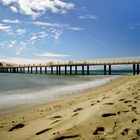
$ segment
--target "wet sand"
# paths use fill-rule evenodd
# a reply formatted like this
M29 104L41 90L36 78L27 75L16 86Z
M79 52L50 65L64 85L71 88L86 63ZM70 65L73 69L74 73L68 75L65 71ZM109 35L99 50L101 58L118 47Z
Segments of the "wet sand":
M124 76L102 86L92 90L88 90L79 95L69 97L56 101L40 105L34 106L34 107L11 113L7 114L0 115L0 140L63 140L67 139L78 140L94 140L98 139L123 140L140 140L140 76Z

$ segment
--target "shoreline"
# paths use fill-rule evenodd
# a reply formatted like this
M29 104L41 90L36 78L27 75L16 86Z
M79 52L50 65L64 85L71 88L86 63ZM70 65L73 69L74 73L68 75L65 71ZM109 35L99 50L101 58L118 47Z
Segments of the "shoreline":
M140 109L140 99L139 95L140 91L140 76L125 76L114 80L111 82L91 90L84 91L84 93L72 96L67 97L63 99L40 105L35 106L30 108L0 116L0 139L14 139L12 140L25 139L31 140L36 139L55 139L64 137L68 138L68 136L78 139L88 138L89 140L94 138L95 139L103 138L118 139L128 139L138 137L140 130L139 131L140 123L139 117ZM9 131L12 127L17 125L20 123L25 125L20 128L16 129L10 132ZM110 115L109 117L106 115Z
M25 95L23 94L25 96L24 99L21 99L20 98L21 96L22 98L24 97L22 96L16 95L10 95L10 97L7 94L3 101L4 105L6 101L7 102L5 99L6 97L11 99L11 96L12 98L12 100L9 100L8 103L8 105L5 105L5 106L0 103L0 115L14 112L19 111L25 109L32 108L33 106L37 106L43 104L50 103L56 101L61 100L64 98L68 98L72 96L79 95L83 93L88 92L88 91L96 89L96 88L104 85L122 76L111 76L103 77L98 76L97 79L92 80L92 81L81 83L74 85L69 85L65 87L57 87L57 91L54 89L47 91L47 89L45 89L37 94L36 92L34 95L34 93L26 95ZM20 100L24 103L22 104L17 104L21 101ZM24 102L30 101L29 100L31 101L25 104ZM28 99L26 99L26 96L27 96ZM43 99L42 97L43 95ZM47 93L48 92L50 93ZM13 97L14 96L14 99ZM19 100L18 99L19 97Z

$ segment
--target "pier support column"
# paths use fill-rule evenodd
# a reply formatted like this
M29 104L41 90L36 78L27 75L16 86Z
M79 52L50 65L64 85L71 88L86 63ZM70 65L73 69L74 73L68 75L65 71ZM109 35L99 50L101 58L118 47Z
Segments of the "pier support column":
M133 74L134 76L136 72L135 65L136 64L133 64Z
M87 65L87 75L89 75L89 65Z
M59 76L61 73L61 65L60 67L59 65L58 70Z
M104 65L104 75L106 75L106 65Z
M51 74L53 74L53 66L51 66Z
M139 76L139 64L137 64L137 73Z
M84 65L82 65L82 75L84 75Z
M65 75L67 75L67 66L65 66Z
M56 66L56 75L58 75L58 66Z
M70 66L70 75L72 75L72 66Z
M36 71L36 75L37 73L37 68L39 67L35 67Z
M33 73L33 69L32 71L33 67L31 67L31 74Z
M111 75L111 65L109 65L109 75Z
M29 67L27 68L28 70L27 69L28 72L27 73L29 74Z
M45 74L47 74L47 67L45 67Z
M13 73L16 73L16 68L13 68Z
M77 66L75 66L75 75L77 75Z

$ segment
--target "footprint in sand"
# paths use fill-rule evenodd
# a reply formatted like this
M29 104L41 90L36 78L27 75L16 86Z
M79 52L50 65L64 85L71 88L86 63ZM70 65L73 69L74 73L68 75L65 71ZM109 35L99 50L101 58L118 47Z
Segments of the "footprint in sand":
M3 128L5 126L0 126L0 128Z
M135 101L133 102L136 104L139 102Z
M118 114L114 113L106 113L101 115L103 116L101 117L107 117L116 116Z
M10 129L8 130L11 131L12 131L16 129L23 128L25 125L22 123L20 123L14 126Z
M57 120L53 122L52 121L51 125L56 123L60 121L61 120Z
M97 127L93 134L93 135L97 135L102 133L106 130L105 129L104 127Z
M128 100L124 101L124 103L129 103L133 101L131 100Z
M91 101L91 104L90 105L92 106L96 104L95 101Z
M126 128L121 132L121 135L125 136L129 134L131 130L132 129Z
M132 123L136 123L138 120L135 118L131 120Z
M55 119L62 118L62 116L58 116L60 115L51 117L51 119Z
M136 132L137 135L140 136L140 129L137 129Z
M92 103L91 106L95 105L95 103Z
M83 110L83 109L84 108L80 107L76 109L72 112L75 112Z
M53 128L48 128L43 130L42 130L36 133L36 135L39 135L52 129Z
M104 105L113 105L115 103L104 103Z
M128 107L132 107L132 105L128 105Z
M132 107L132 111L135 111L137 108L136 107Z
M61 136L54 139L55 140L61 140L70 139L79 138L79 140L81 136L79 135L71 135L67 136Z
M71 116L73 117L78 115L78 113L77 113L76 113Z
M131 111L129 110L126 110L122 111L118 111L117 114L120 115L122 113L127 113Z
M122 98L117 101L122 101L126 100Z

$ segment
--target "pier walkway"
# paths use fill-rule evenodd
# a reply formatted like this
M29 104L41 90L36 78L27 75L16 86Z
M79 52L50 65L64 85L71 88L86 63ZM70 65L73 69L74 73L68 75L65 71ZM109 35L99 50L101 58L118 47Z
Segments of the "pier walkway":
M4 66L1 62L0 69L0 73L28 73L33 74L31 73L42 74L42 73L46 74L51 73L49 74L54 74L61 75L63 70L63 74L68 75L66 74L73 75L78 75L78 69L82 70L80 74L85 75L89 75L90 73L91 68L95 66L102 66L103 68L104 75L111 75L112 71L112 66L122 65L124 66L128 65L132 66L132 71L133 75L138 75L139 73L139 71L140 59L107 59L109 60L105 59L107 60L103 60L85 61L76 61L58 62L49 62L45 64L44 63L40 64L15 64L11 65L5 64Z

